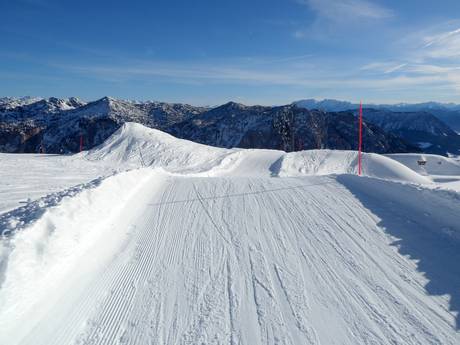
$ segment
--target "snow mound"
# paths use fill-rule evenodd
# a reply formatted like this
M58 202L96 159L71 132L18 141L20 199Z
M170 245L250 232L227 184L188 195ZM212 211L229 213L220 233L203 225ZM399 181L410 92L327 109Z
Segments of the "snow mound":
M123 166L127 168L136 168L142 166L161 167L170 172L193 173L197 173L208 170L221 163L225 157L235 151L203 145L189 141L176 138L159 130L152 129L136 123L126 123L110 137L100 146L84 154L84 158L91 161L104 161L109 162L115 166Z
M176 138L159 130L151 129L137 123L126 123L99 147L85 154L85 158L92 161L104 161L115 166L121 166L128 169L143 166L160 167L171 173L213 177L222 176L243 176L290 177L312 175L357 174L357 151L321 150L312 150L290 153L274 150L244 149L225 149L208 146ZM430 179L420 175L397 161L378 154L363 154L363 175L371 177L420 184L427 184L432 183Z
M250 177L264 177L277 176L279 171L279 165L286 153L282 151L259 149L246 149L242 150L239 150L225 157L219 165L215 167L205 174L207 176L215 176Z
M432 154L414 154L411 153L407 154L395 154L385 155L388 157L395 160L411 169L416 172L423 175L429 174L430 175L460 175L460 163L451 158L446 157ZM421 160L427 161L425 165L419 165L417 162Z
M284 159L282 160L278 175L282 177L292 176L315 175L344 174L357 174L358 170L358 156L356 151L320 150L310 150L308 151L295 152L285 154ZM418 174L402 164L387 157L377 154L363 153L363 175L365 176L404 182L423 184L430 184L431 180Z

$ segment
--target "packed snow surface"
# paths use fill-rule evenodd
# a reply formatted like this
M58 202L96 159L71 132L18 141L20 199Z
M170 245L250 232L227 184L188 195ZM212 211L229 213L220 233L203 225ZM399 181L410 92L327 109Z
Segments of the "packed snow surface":
M147 129L142 125L134 123L130 123L125 125L111 137L101 146L84 154L85 159L92 162L102 161L106 166L108 162L118 167L137 167L141 166L162 167L171 172L194 174L200 173L209 176L227 175L279 176L287 177L292 176L341 174L356 174L358 169L358 159L356 151L320 150L313 150L289 153L273 150L258 150L224 149L207 146L184 140L180 140L172 136L157 130ZM399 162L381 155L366 153L363 155L364 165L363 175L379 178L389 179L403 182L428 184L432 182Z
M392 154L386 156L401 163L421 175L431 180L440 184L445 188L460 191L460 162L458 159L443 157L443 156L427 154ZM420 165L419 162L425 162L425 165Z
M94 164L91 162L79 159L74 156L66 156L35 154L10 154L0 153L0 214L26 204L28 202L45 196L51 193L58 192L82 183L86 183L100 176L105 176L113 173L113 168L111 164L105 165L103 163Z
M434 187L440 185L428 174L413 170L408 163L393 157L364 155L364 177L355 176L357 162L356 153L324 150L289 153L267 150L218 149L179 140L158 131L127 124L99 148L70 157L51 157L37 174L50 185L54 178L51 167L64 176L73 174L61 164L63 159L72 159L73 169L100 166L99 176L94 169L72 187L65 185L59 192L47 186L21 206L0 215L0 226L7 230L0 244L0 344L365 344L459 344L460 275L460 196L456 192ZM5 176L14 175L10 169L0 171ZM43 158L28 156L34 163ZM16 190L12 180L9 190Z

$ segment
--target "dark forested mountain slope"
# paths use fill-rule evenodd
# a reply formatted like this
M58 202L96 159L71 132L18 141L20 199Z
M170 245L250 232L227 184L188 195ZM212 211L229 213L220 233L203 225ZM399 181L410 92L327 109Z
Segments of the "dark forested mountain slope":
M357 149L357 117L351 112L328 112L317 110L310 110L292 105L274 107L258 106L247 106L232 102L213 108L196 107L188 105L157 102L137 102L118 100L108 97L96 101L87 103L74 98L66 99L53 98L33 100L29 99L3 99L0 103L0 152L39 152L58 153L75 152L79 150L81 137L85 150L99 145L125 122L135 122L165 131L179 137L214 146L230 147L281 149L287 151L322 148L337 149ZM383 153L417 151L417 148L395 135L387 132L375 124L364 122L365 151Z

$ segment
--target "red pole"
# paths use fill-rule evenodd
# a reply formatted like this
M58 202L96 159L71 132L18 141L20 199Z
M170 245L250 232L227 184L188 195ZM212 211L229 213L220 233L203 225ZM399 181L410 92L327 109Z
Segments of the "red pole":
M358 160L358 175L361 176L362 170L362 125L363 119L362 121L363 116L362 105L362 101L360 102L359 115L359 141Z
M80 135L80 152L84 151L83 150L83 137L84 136Z

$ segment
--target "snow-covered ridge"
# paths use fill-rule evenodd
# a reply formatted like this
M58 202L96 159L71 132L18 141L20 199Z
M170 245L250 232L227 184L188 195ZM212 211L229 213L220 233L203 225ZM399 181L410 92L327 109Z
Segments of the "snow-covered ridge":
M192 172L196 173L208 170L219 164L226 156L235 151L207 146L185 140L178 139L168 134L158 130L148 128L137 123L126 123L101 145L89 151L78 154L90 161L100 161L109 162L115 166L122 167L126 169L145 166L152 167L161 167L173 172L182 172L180 173Z
M355 116L351 113L339 116L319 111L311 111L290 105L272 107L254 106L247 106L233 102L229 102L215 108L197 107L185 104L152 102L137 102L118 100L107 96L96 101L86 103L74 98L66 99L49 98L9 109L0 106L0 151L4 152L53 153L80 152L80 137L86 150L99 145L119 128L124 122L137 122L149 127L165 131L179 137L212 146L277 149L292 151L325 147L333 149L353 149L356 145ZM365 123L365 134L368 151L382 153L417 151L417 148L373 125Z
M409 111L409 112L434 109L435 110L460 110L460 104L451 103L429 102L424 102L422 103L408 103L386 104L367 103L363 105L364 107L378 109L386 109L394 111ZM354 110L359 108L359 103L354 103L346 101L331 99L315 100L317 99L307 99L294 102L294 104L311 109L320 109L328 111L337 111Z
M26 96L28 97L4 97L0 98L0 106L5 108L7 109L11 109L17 107L34 103L42 100L44 98L36 97L32 97Z
M259 150L225 149L212 147L176 138L163 132L134 123L126 123L101 146L83 154L85 158L91 161L107 161L120 167L132 168L142 166L161 167L173 173L203 174L210 176L238 175L243 176L303 176L337 174L357 174L357 151L321 150L310 150L290 153L274 150ZM367 176L398 181L422 184L429 184L431 181L398 162L381 155L364 153L363 158L364 169L363 173Z

